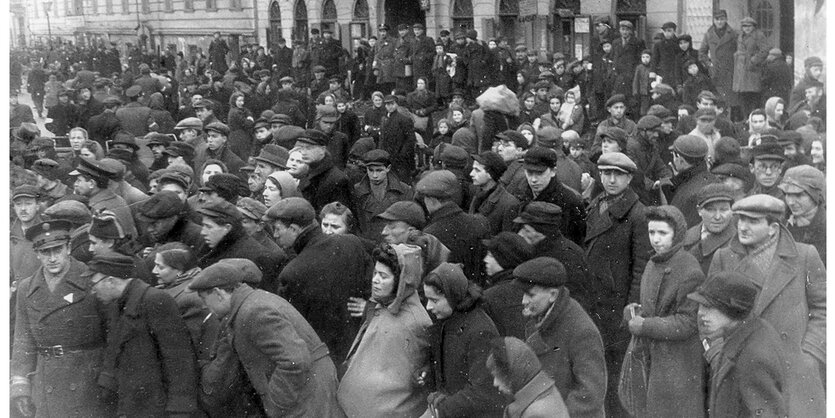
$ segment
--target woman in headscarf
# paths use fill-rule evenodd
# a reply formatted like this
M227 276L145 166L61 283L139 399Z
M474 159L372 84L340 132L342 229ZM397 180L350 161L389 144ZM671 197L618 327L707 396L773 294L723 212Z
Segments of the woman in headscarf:
M777 129L782 130L785 122L785 103L783 99L778 97L770 97L765 103L764 109L766 114L768 126Z
M371 300L366 306L364 322L353 343L345 364L347 369L341 381L337 396L340 405L348 417L419 417L426 409L426 395L423 388L413 384L414 377L427 366L428 330L432 323L416 292L422 278L422 263L421 248L406 244L383 244L374 250L373 255L375 262L374 274L372 279Z
M371 94L372 107L367 110L364 115L365 130L377 140L379 136L379 130L382 123L382 119L386 114L386 110L384 106L384 96L380 91L376 91Z
M270 174L267 178L263 193L264 203L268 208L274 205L283 199L290 197L300 197L301 193L298 191L298 187L296 182L291 174L285 171L277 171Z
M649 239L654 251L642 275L640 294L640 304L630 303L624 309L624 319L633 338L638 337L634 348L646 354L649 363L646 387L646 410L635 415L645 417L705 417L705 411L703 350L698 335L696 316L698 305L686 297L704 281L704 274L698 262L692 254L682 248L687 226L684 216L680 210L673 206L666 205L648 208L647 213Z

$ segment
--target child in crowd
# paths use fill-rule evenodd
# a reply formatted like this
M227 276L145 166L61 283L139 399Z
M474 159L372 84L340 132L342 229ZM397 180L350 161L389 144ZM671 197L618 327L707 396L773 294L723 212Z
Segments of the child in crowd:
M650 50L644 50L641 54L641 61L636 67L633 79L632 87L632 91L635 101L640 104L640 116L645 116L650 104L650 100L651 80L655 78L655 74L651 69L651 62L652 56Z

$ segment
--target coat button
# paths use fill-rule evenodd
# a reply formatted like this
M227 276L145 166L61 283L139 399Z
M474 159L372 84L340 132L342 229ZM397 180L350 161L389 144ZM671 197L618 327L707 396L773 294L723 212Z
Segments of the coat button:
M787 341L788 340L788 336L787 333L783 332L782 332L780 336L783 341Z
M75 383L71 383L69 386L69 387L71 391L75 391L77 389L77 385Z
M52 393L53 391L53 387L51 385L47 385L45 388L47 393Z

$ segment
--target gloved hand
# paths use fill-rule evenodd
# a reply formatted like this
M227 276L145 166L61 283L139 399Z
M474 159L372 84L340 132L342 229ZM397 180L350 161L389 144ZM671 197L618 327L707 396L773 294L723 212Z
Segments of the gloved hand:
M24 396L19 396L12 399L12 402L15 408L21 416L26 417L33 417L35 414L35 407L30 396Z

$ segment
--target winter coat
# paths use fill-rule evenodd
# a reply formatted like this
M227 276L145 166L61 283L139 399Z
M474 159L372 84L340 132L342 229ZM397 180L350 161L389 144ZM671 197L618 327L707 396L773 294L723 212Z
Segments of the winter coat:
M59 101L58 103L49 109L48 116L52 121L45 127L56 136L63 136L68 134L70 129L78 125L78 109L76 105L71 103L64 104Z
M350 199L352 187L348 178L342 171L335 167L332 159L330 155L326 155L323 160L315 162L309 163L310 170L307 176L302 179L298 185L298 189L302 196L311 203L317 213L327 204L336 201L340 202L353 210L353 205Z
M379 39L375 47L374 56L374 61L373 65L374 69L379 71L377 82L381 84L395 82L395 74L394 69L395 59L396 39L389 36Z
M694 256L699 263L704 274L707 274L713 257L718 249L726 247L730 241L737 233L736 221L733 219L726 229L721 234L717 235L710 233L703 240L701 236L703 224L700 223L687 230L684 238L683 245L684 249Z
M520 287L513 284L513 270L509 269L496 273L488 279L490 287L485 290L482 297L482 307L495 324L500 336L510 336L524 340L525 336L524 328L526 320L522 314L523 309L522 300L524 292Z
M583 309L570 295L568 290L562 287L556 300L543 317L529 319L525 326L526 342L533 350L542 364L543 370L555 381L555 385L562 397L571 417L604 417L604 400L606 389L606 365L602 340L599 332L589 316Z
M709 69L709 76L720 93L726 95L732 91L735 67L734 62L734 55L737 49L737 43L738 33L733 29L726 25L725 33L720 37L717 33L715 26L711 26L704 35L699 51L699 59L705 67Z
M406 72L406 66L410 66L412 65L413 45L411 37L407 35L406 37L400 37L395 40L393 69L393 75L397 78L402 78L407 77Z
M392 168L399 178L405 182L410 183L415 166L414 155L414 150L416 142L414 130L414 123L410 117L406 116L398 111L384 115L381 121L378 148L385 150L390 154Z
M19 219L15 219L10 228L10 252L9 265L11 276L11 280L19 284L22 280L32 275L41 267L41 263L37 257L36 251L33 248L33 243L25 238L24 231ZM40 217L36 215L35 222L33 225L40 222Z
M541 371L521 389L514 394L514 401L505 408L505 418L544 418L548 417L561 418L567 418L569 415L567 408L553 382L544 372Z
M519 200L508 192L501 184L497 184L494 188L485 192L481 191L473 197L469 209L469 214L479 214L486 218L489 224L491 235L495 235L502 231L510 231L513 227L513 219L515 218L519 208Z
M781 57L766 63L763 69L761 82L762 88L762 99L765 100L772 97L778 97L782 98L785 104L789 104L789 97L792 86L794 82L794 75L792 69L788 66L783 57Z
M680 84L678 70L682 64L678 59L678 52L680 51L678 38L674 35L670 40L665 38L653 44L652 52L651 71L655 72L658 76L662 77L662 82L674 87Z
M733 92L754 92L759 93L762 89L761 82L762 72L770 46L764 34L759 30L755 29L749 36L741 32L737 39L737 48L734 54L734 64L733 87Z
M358 237L351 235L324 235L318 225L313 225L306 228L297 238L294 244L294 249L298 255L282 270L279 279L282 287L281 295L289 301L309 323L329 349L335 363L340 364L345 360L352 342L359 328L359 322L350 316L346 306L349 297L368 297L373 264Z
M632 90L631 92L633 96L650 96L650 80L649 75L652 63L650 63L650 66L645 66L642 62L636 66L632 83Z
M541 201L555 204L562 209L562 221L560 227L561 233L567 238L580 245L584 242L584 238L586 235L586 214L585 205L580 195L576 192L568 188L559 181L555 176L549 183L547 187L534 198L533 193L529 186L526 187L523 198L519 198L523 205L532 201Z
M814 246L824 264L826 264L826 208L824 203L818 206L817 212L811 220L810 224L805 226L797 226L787 223L786 227L797 242L807 244Z
M136 137L143 137L149 132L150 126L156 122L151 114L151 109L137 102L131 102L115 111L116 116L119 120L121 127Z
M180 316L184 321L189 333L194 351L198 360L209 360L210 351L218 334L220 325L219 318L211 313L197 293L189 290L188 286L196 275L200 272L200 268L194 268L181 274L171 285L160 284L157 287L170 295L176 302Z
M602 193L593 199L589 205L585 246L586 260L589 260L589 270L600 289L595 309L590 314L596 321L604 341L615 350L619 345L625 349L629 338L627 333L619 326L622 319L622 311L628 302L639 303L641 279L651 249L648 236L644 205L638 201L638 196L628 188L624 194L609 203L608 209L601 215L600 206L606 196Z
M198 261L198 267L205 268L223 259L230 258L242 258L250 260L258 267L262 274L262 280L259 288L275 293L278 288L278 277L282 267L287 261L286 255L282 253L270 253L241 228L229 231L214 248L204 247L207 251L201 255Z
M428 365L428 331L433 322L421 304L416 290L422 279L421 251L419 247L407 245L395 245L401 270L397 288L393 289L394 299L386 305L373 300L369 303L373 306L366 313L363 324L354 340L346 363L347 369L339 385L338 397L340 405L348 417L419 417L426 409L426 393L414 384L414 377Z
M246 164L243 160L231 150L229 141L216 150L211 150L208 146L202 149L198 148L195 151L193 166L199 168L203 166L208 159L217 159L224 163L230 173L236 174L240 176L245 175L239 169Z
M697 207L698 203L698 194L705 185L716 182L716 177L708 171L705 163L700 162L696 165L675 175L671 180L674 190L671 196L668 193L668 200L671 205L676 207L684 214L688 227L692 227L702 221L698 213Z
M633 35L626 40L626 43L622 37L616 37L612 42L612 58L614 63L616 78L613 94L623 94L627 96L631 95L631 85L637 65L640 61L641 52L646 49L645 42Z
M412 56L413 72L415 78L420 77L432 77L432 69L433 59L435 55L435 43L433 39L425 35L415 36L413 40Z
M463 264L463 270L469 279L480 284L484 283L483 258L486 252L480 240L490 238L490 228L486 219L482 216L467 214L457 205L453 202L447 202L429 216L424 232L436 237L451 251L449 262Z
M715 88L710 78L706 75L700 72L695 77L687 74L682 77L684 77L681 94L683 103L690 104L696 103L698 96L701 91L708 91L715 92Z
M762 285L751 315L765 320L771 324L780 336L781 345L787 354L789 371L785 388L789 395L788 416L807 417L824 416L825 403L821 372L826 362L826 323L826 270L820 258L812 246L795 242L788 231L781 227L774 256L768 266L754 265L737 237L733 238L729 246L717 251L712 262L708 276L721 271L735 271L749 276Z
M230 131L227 142L231 151L243 161L247 160L251 154L254 138L252 135L254 122L250 111L245 108L236 108L232 103L227 118Z
M409 201L413 199L413 191L411 187L399 180L390 172L388 175L388 182L385 194L381 200L378 200L371 189L370 181L366 174L359 183L355 184L353 188L352 200L356 206L355 216L361 232L362 237L376 241L380 239L382 230L388 221L383 219L377 218L377 216L385 211L392 204L399 201Z
M30 378L27 384L11 383L9 391L11 398L18 396L31 396L37 411L35 417L77 416L111 416L115 411L98 399L99 389L96 381L102 368L102 359L106 335L106 310L92 292L92 285L87 277L80 277L86 267L80 262L72 259L69 269L62 279L51 292L45 281L43 268L38 268L34 274L18 283L15 302L14 337L11 355L10 375ZM64 346L64 356L52 356L39 354L38 347L51 347L58 345Z
M90 118L88 122L88 130L89 138L99 143L103 148L106 142L114 139L116 133L122 130L121 120L116 116L115 112L106 111Z
M118 393L118 415L123 416L164 416L175 413L189 414L197 411L197 378L196 359L191 343L186 325L181 317L176 303L172 297L162 290L156 289L137 279L133 279L128 284L118 304L110 304L111 316L105 360L105 370L99 378L99 385Z

